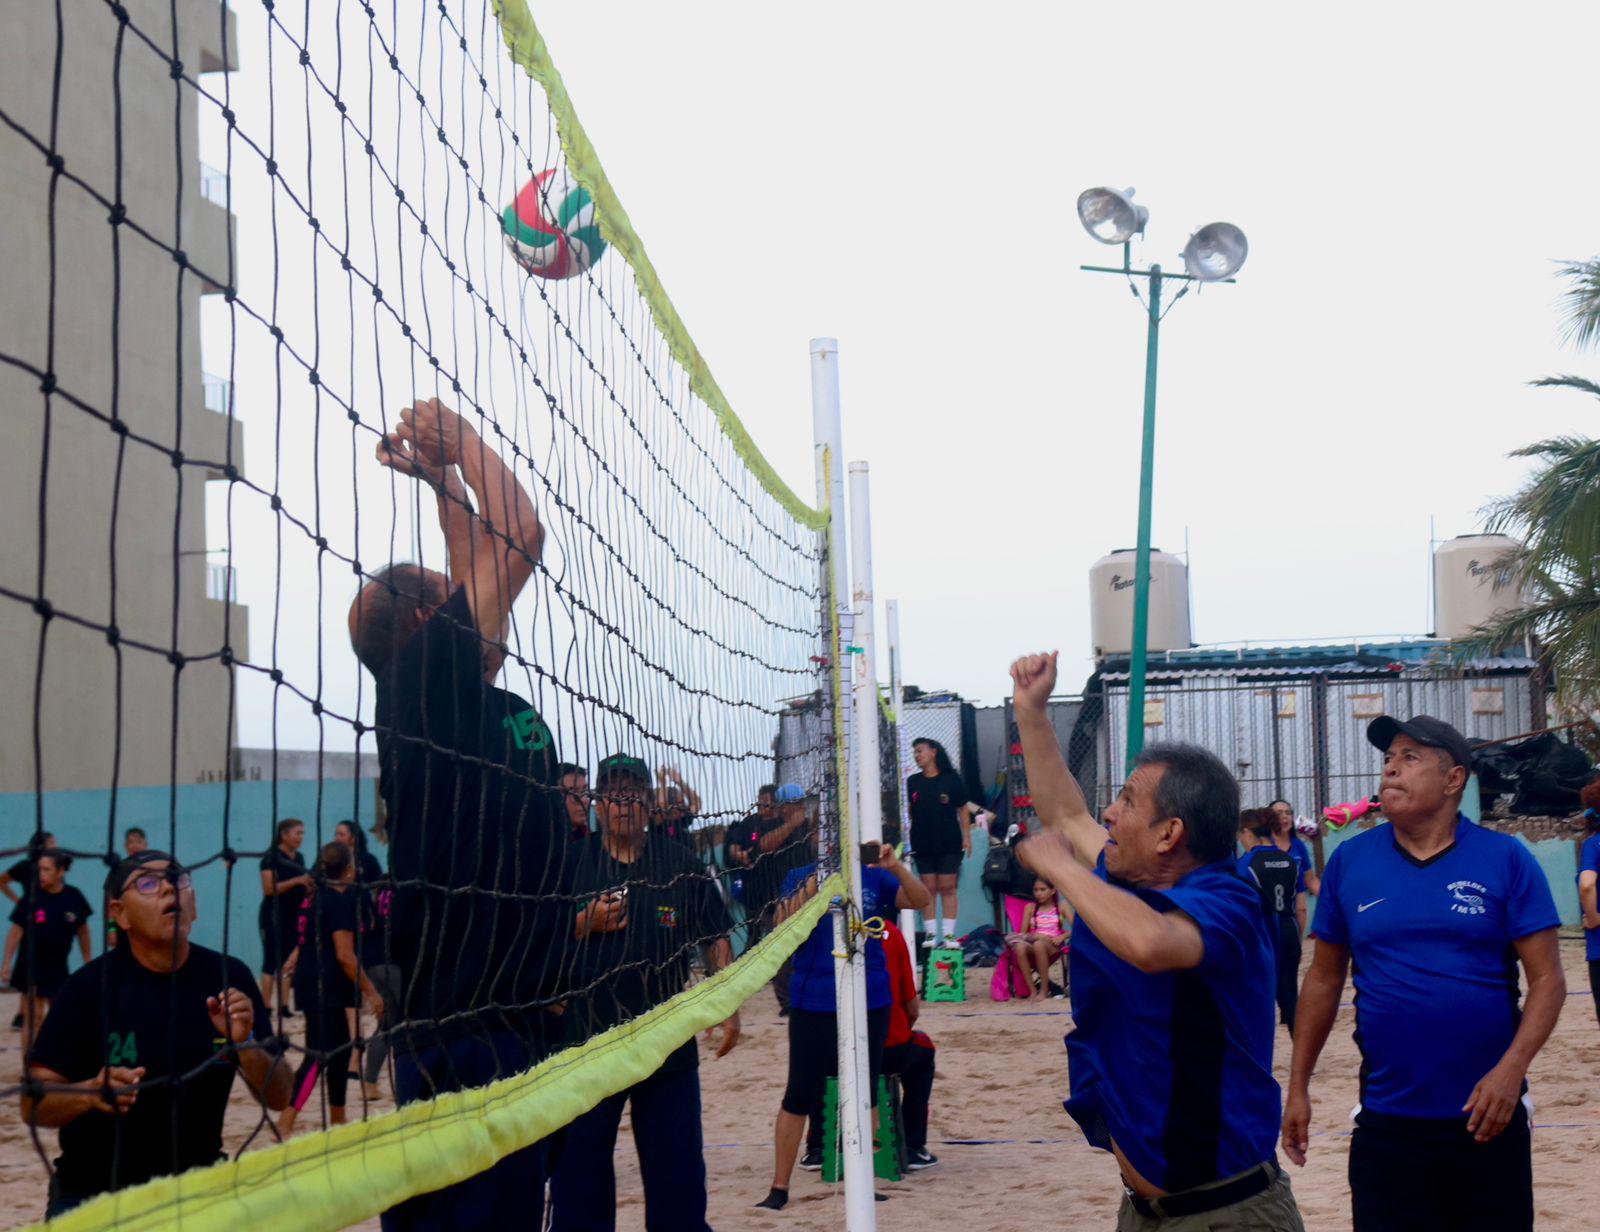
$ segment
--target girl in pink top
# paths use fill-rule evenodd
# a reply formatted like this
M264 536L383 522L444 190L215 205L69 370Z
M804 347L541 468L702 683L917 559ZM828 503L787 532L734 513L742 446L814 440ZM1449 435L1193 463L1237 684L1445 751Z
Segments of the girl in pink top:
M1029 978L1030 994L1024 1000L1039 1000L1049 996L1050 980L1049 971L1067 942L1066 926L1070 920L1054 887L1042 878L1036 878L1033 887L1033 901L1025 910L1021 925L1021 932L1008 939L1014 959L1025 974L1037 973L1038 987L1033 989L1033 979Z

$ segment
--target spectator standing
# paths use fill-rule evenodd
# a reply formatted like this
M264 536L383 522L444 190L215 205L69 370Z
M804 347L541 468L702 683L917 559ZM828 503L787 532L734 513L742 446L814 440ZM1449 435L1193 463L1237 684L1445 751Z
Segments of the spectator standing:
M16 903L26 894L33 884L34 864L41 852L53 849L57 846L55 837L51 832L45 831L36 834L29 839L25 856L0 873L0 890L12 903Z
M572 869L569 887L580 903L573 925L579 993L567 1005L577 1033L585 1038L643 1014L687 987L692 956L704 945L712 973L731 962L731 920L713 874L680 841L647 827L653 809L649 768L640 758L619 754L604 759L596 770L596 813L601 830L583 846ZM646 1228L688 1232L709 1232L697 1041L691 1037L644 1080L605 1099L567 1126L551 1186L553 1232L611 1232L616 1222L614 1155L622 1111L627 1105L644 1188ZM740 1039L740 1020L737 1011L722 1024L718 1057L727 1055Z
M692 826L702 807L701 799L697 792L686 783L681 773L673 767L663 766L658 769L651 827L691 851L696 851Z
M958 925L958 882L963 859L971 853L971 823L977 808L968 798L964 783L940 742L923 736L913 741L912 754L920 770L908 777L906 786L911 835L911 848L919 877L931 895L933 914L927 921L927 945L939 945L955 938Z
M826 1079L837 1074L837 1011L832 920L825 915L795 953L790 984L788 1024L789 1041L787 1082L775 1126L775 1160L772 1187L757 1207L779 1211L787 1204L789 1187L808 1117L821 1118ZM925 910L930 902L928 891L886 844L880 846L878 863L862 867L861 917L890 919L900 909ZM865 944L869 1067L869 1104L876 1089L888 1027L891 992L882 941L870 938ZM788 873L778 919L786 918L816 894L818 881L815 863L808 863Z
M124 836L124 843L125 855L132 856L149 849L148 837L143 827L133 826L126 830Z
M290 1094L290 1073L280 1059L257 983L245 963L188 941L196 907L189 873L166 853L147 850L120 862L106 878L105 895L125 943L83 966L66 981L28 1057L22 1116L31 1127L59 1127L61 1153L55 1162L47 1214L53 1218L94 1196L215 1162L222 1157L221 1130L234 1075L241 1072L253 1093L274 1111L284 1106Z
M1258 892L1274 936L1276 1000L1281 1020L1293 1036L1299 981L1299 971L1306 914L1305 871L1301 862L1274 842L1278 825L1271 809L1254 809L1242 814L1241 842L1246 849L1238 864Z
M299 912L313 881L300 852L304 837L304 822L294 818L284 818L277 823L275 846L260 859L260 873L263 897L258 914L258 928L264 957L260 985L263 998L269 1008L275 1000L280 1014L290 1013L288 991L293 971L293 956L296 949Z
M1279 850L1290 853L1300 866L1305 891L1314 896L1320 894L1321 879L1317 872L1310 848L1295 830L1295 814L1293 806L1287 800L1279 799L1272 802L1268 807L1274 822L1272 841ZM1303 937L1306 922L1302 914L1300 925Z
M359 962L376 990L378 1004L399 994L398 971L388 962L386 938L386 915L391 892L383 866L367 847L364 834L352 819L336 823L333 839L348 848L353 855L357 921L355 937ZM377 1098L376 1076L381 1070L384 1052L376 1037L363 1037L359 1029L360 1008L353 996L344 1006L350 1040L355 1042L347 1057L349 1078L361 1083L364 1096L369 1099ZM377 1054L376 1064L367 1068L368 1075L363 1082L362 1056L364 1052ZM305 934L303 928L298 935L303 946Z
M1300 997L1282 1145L1292 1161L1303 1166L1309 1144L1309 1080L1333 1024L1349 968L1354 963L1357 1044L1362 1055L1360 1101L1348 1164L1354 1225L1364 1232L1446 1227L1456 1232L1517 1232L1534 1227L1530 1125L1523 1098L1528 1068L1557 1021L1566 994L1557 941L1558 918L1547 879L1520 840L1481 828L1459 812L1473 756L1462 733L1437 718L1419 715L1403 723L1387 715L1371 722L1366 736L1384 754L1380 796L1388 822L1342 842L1326 866L1313 927L1315 951ZM1518 1007L1518 961L1527 977L1527 995Z
M587 769L572 763L560 763L557 768L557 781L570 831L570 837L575 841L582 841L590 835L590 812L591 802Z
M305 1055L293 1079L294 1099L279 1115L280 1138L290 1138L298 1116L321 1083L325 1089L329 1123L340 1124L346 1120L346 1097L354 1037L347 1014L356 1003L358 991L375 1017L382 1014L382 1001L360 964L358 944L361 890L357 886L357 864L351 847L337 840L324 846L319 854L314 891L303 901L297 924L299 943L293 980L296 999L305 1016Z
M74 938L79 944L84 964L90 961L90 935L87 920L94 910L78 888L65 884L66 862L62 854L48 848L41 851L33 863L31 888L12 909L0 978L23 995L23 1054L30 1048L50 1005L68 979L68 959Z

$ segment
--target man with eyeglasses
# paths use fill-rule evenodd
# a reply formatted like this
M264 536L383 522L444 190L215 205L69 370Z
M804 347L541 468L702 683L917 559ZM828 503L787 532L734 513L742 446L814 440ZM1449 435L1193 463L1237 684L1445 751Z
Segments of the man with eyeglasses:
M107 877L104 895L124 941L71 976L64 985L29 1055L22 1102L23 1120L32 1127L60 1129L60 1153L51 1182L47 1215L52 1218L95 1196L216 1162L223 1156L220 1133L236 1070L251 1089L273 1111L285 1107L291 1094L291 1067L281 1058L255 978L244 962L188 941L196 904L189 873L167 853L148 849L119 862Z
M581 1039L636 1018L682 991L689 982L691 957L704 947L711 973L731 963L730 918L712 871L682 842L649 826L653 801L650 770L641 758L617 753L597 767L595 805L600 831L581 846L568 886L576 901L572 922L578 992L567 1005L574 1032ZM689 1038L647 1078L606 1099L569 1125L551 1183L554 1232L588 1232L616 1227L614 1153L624 1104L628 1105L644 1186L646 1227L686 1232L708 1232L697 1040ZM722 1025L717 1057L725 1056L739 1042L740 1020L737 1010Z

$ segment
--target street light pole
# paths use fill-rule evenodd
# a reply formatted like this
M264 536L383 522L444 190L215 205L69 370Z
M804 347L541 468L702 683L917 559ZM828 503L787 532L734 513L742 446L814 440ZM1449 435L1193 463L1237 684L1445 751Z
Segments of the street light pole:
M1173 302L1187 293L1190 283L1231 282L1247 256L1248 245L1242 231L1228 223L1212 223L1193 233L1182 254L1187 273L1164 273L1159 263L1147 269L1134 269L1131 259L1131 237L1143 234L1149 211L1132 203L1133 191L1096 188L1079 195L1078 212L1087 232L1101 243L1121 245L1123 258L1121 267L1082 265L1084 271L1122 275L1133 285L1136 278L1148 279L1149 297L1141 297L1147 316L1147 337L1133 623L1130 652L1126 765L1129 771L1144 745L1146 676L1148 640L1155 411L1160 327L1164 281L1172 279L1183 284Z
M1163 274L1157 263L1150 268L1141 463L1128 713L1127 769L1131 771L1133 762L1142 750L1145 732L1145 699L1149 606L1154 443L1159 333Z

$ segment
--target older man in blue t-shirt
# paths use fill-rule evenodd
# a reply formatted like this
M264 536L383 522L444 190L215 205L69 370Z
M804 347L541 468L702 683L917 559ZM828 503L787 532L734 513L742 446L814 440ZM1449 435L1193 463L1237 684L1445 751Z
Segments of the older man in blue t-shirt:
M1274 1035L1273 944L1255 886L1241 877L1233 856L1240 801L1237 782L1215 755L1191 745L1154 745L1144 750L1100 826L1067 768L1045 707L1056 681L1056 655L1025 656L1014 664L1015 712L1033 804L1046 829L1017 848L1022 861L1053 884L1076 908L1070 959L1074 1028L1066 1039L1071 1090L1066 1106L1092 1145L1115 1155L1125 1188L1117 1232L1177 1232L1227 1226L1302 1232L1304 1225L1274 1150L1281 1095L1271 1070Z
M1428 715L1401 722L1386 716L1368 726L1368 740L1384 753L1380 796L1388 822L1342 843L1326 866L1312 932L1317 944L1300 999L1282 1145L1293 1162L1303 1165L1309 1142L1309 1081L1334 1019L1352 958L1355 966L1356 1038L1362 1057L1360 1102L1349 1157L1353 1222L1363 1232L1448 1228L1453 1232L1516 1232L1533 1228L1530 1126L1523 1102L1528 1068L1557 1021L1566 993L1557 944L1558 917L1547 880L1528 848L1516 838L1482 829L1459 812L1471 765L1471 746L1456 728ZM1528 984L1518 1009L1518 961Z

